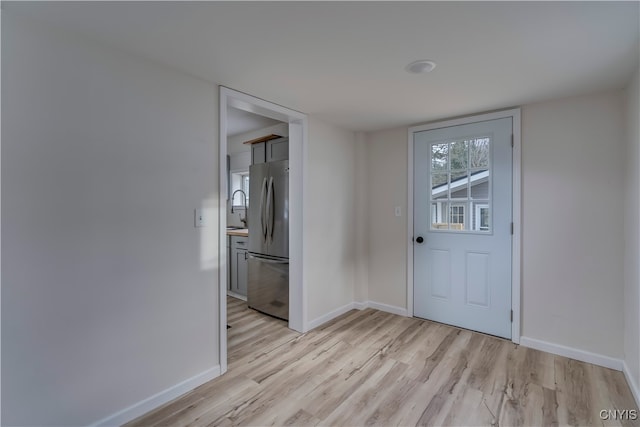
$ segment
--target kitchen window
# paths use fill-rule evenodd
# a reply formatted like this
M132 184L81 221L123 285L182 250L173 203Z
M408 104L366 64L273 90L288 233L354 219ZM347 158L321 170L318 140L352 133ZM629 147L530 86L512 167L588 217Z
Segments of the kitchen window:
M244 171L242 172L235 172L231 173L231 194L238 190L242 190L246 195L246 199L247 207L249 204L249 186L250 176L248 171ZM244 208L244 197L241 192L237 192L233 198L232 202L232 206L236 208Z

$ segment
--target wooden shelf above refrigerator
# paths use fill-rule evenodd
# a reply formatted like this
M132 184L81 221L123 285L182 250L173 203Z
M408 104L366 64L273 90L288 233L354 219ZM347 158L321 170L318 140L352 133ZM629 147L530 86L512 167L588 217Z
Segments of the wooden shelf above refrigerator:
M282 136L273 134L261 137L251 140L243 142L243 144L253 144L260 143L279 138L283 137Z

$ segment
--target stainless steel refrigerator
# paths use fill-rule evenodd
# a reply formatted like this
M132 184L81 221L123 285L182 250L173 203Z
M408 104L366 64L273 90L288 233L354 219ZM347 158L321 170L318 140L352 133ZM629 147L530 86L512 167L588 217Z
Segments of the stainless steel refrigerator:
M249 238L249 267L247 297L249 307L281 319L288 320L289 306L289 188L289 160L254 164L250 168Z

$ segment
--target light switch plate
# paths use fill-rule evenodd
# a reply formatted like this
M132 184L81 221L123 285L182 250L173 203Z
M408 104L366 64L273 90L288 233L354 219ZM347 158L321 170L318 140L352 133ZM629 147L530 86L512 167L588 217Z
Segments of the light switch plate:
M395 215L396 217L400 217L401 215L401 206L396 206L395 209Z
M198 208L195 209L194 226L197 228L204 227L207 225L205 216L204 209Z

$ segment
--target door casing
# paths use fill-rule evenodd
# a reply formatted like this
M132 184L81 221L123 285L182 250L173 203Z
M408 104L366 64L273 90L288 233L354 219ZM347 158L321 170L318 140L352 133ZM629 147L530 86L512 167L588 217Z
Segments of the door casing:
M301 332L306 332L308 328L307 315L307 301L303 270L304 249L303 242L303 208L304 186L303 172L306 167L306 157L308 134L308 120L305 114L220 85L219 92L219 192L218 202L219 222L218 264L219 274L219 359L222 375L227 371L227 322L226 285L227 281L226 218L226 203L227 181L226 166L227 144L227 110L229 106L288 123L289 127L289 150L290 168L289 191L289 243L290 259L289 282L289 328Z
M512 308L513 312L512 331L512 342L520 344L521 309L521 232L522 228L521 211L521 117L520 108L511 109L440 121L409 127L407 140L408 154L407 161L408 173L407 177L408 189L407 198L408 202L407 211L407 315L413 318L414 282L413 244L414 230L414 208L413 193L414 168L413 149L414 133L429 130L503 118L512 118L513 126L513 145L512 186L513 191L512 204L513 221L514 225L511 250L512 256Z

